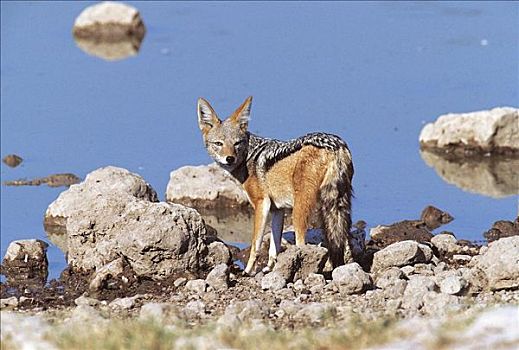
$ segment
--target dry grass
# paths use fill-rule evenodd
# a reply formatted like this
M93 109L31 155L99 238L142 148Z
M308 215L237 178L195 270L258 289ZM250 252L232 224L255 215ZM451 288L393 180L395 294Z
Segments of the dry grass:
M336 327L306 327L299 330L274 330L268 327L241 327L235 330L224 330L217 327L213 324L193 327L183 324L169 326L129 319L130 320L113 320L105 327L88 328L85 324L82 328L64 328L54 333L49 339L61 349L107 350L126 349L151 349L156 350L177 348L182 349L198 349L205 344L209 350L221 348L270 350L283 349L303 349L355 350L386 342L391 339L392 321L384 321L366 322L356 319Z

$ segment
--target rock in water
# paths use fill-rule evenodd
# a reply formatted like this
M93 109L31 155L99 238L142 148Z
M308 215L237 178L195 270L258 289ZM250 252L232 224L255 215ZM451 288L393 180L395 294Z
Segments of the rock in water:
M223 169L215 163L209 165L193 166L185 166L171 172L169 181L166 192L166 202L177 203L197 208L212 208L233 207L246 208L248 205L248 200L239 182Z
M131 6L118 2L105 1L87 8L76 18L73 29L73 34L77 44L82 50L92 55L108 60L117 60L122 59L137 53L145 33L145 26L137 9Z
M449 114L441 116L435 122L425 125L420 134L419 139L421 147L425 149L438 149L449 152L456 152L456 148L464 152L468 150L483 154L485 153L506 154L519 154L519 109L508 107L490 109L489 110L459 114Z
M45 283L48 273L48 262L46 252L49 244L37 239L30 239L26 240L19 240L11 242L8 247L2 262L2 271L7 277L10 283L14 285L20 284L33 283L40 284Z
M137 276L149 277L153 279L162 279L178 273L196 272L201 268L208 249L205 242L206 228L201 216L193 209L174 204L158 203L156 193L141 177L122 168L108 167L89 173L85 181L60 194L57 200L50 205L46 213L46 222L58 219L58 223L63 224L66 230L68 245L67 261L74 270L97 270L123 255Z

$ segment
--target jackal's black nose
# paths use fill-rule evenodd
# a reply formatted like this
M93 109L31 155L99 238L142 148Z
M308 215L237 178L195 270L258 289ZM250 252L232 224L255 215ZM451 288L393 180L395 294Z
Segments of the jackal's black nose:
M235 157L231 156L227 156L226 159L226 161L229 165L234 163L235 161Z

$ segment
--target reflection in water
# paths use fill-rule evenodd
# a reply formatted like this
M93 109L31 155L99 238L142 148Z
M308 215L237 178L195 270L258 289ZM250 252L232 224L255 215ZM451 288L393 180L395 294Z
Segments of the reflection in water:
M426 164L434 168L440 177L448 183L453 184L465 191L482 194L490 197L499 198L519 194L519 158L497 157L458 158L445 156L421 149L420 154Z
M99 40L95 38L87 38L75 37L76 45L85 52L91 55L110 61L114 61L124 59L128 57L137 55L142 41L143 37L127 37L118 41L109 41Z

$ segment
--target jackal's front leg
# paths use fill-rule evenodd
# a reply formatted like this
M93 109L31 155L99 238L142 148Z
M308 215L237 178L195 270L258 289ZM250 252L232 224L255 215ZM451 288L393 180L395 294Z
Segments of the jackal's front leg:
M268 214L270 210L271 202L269 198L264 198L264 199L257 201L254 206L254 225L252 237L250 254L247 265L243 273L250 275L257 257L257 253L260 249L261 245Z
M269 272L273 269L275 264L277 260L277 256L281 249L281 242L284 220L284 211L281 209L275 209L271 211L272 217L271 232L270 236L269 253L269 258L267 266L263 270L264 273Z

